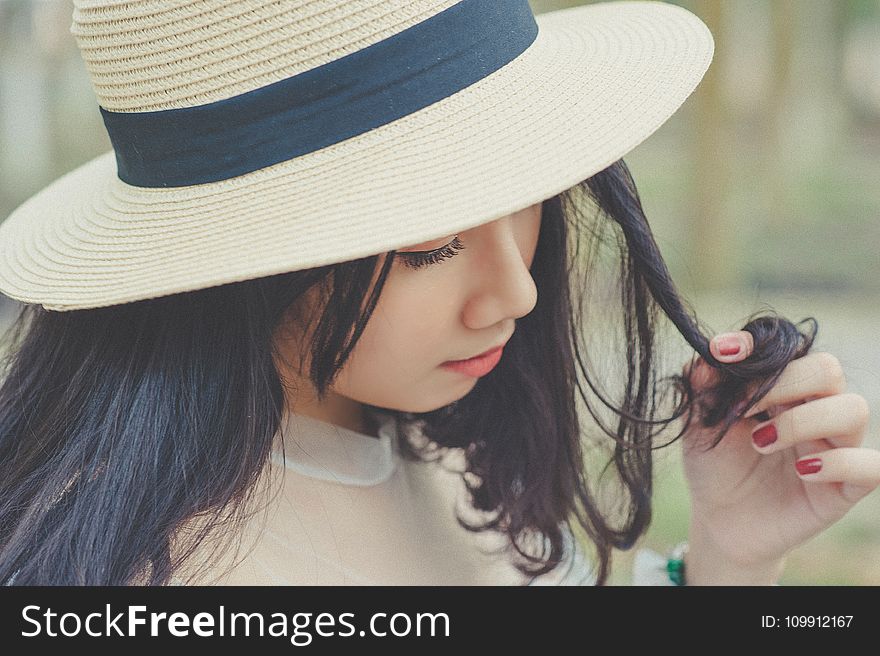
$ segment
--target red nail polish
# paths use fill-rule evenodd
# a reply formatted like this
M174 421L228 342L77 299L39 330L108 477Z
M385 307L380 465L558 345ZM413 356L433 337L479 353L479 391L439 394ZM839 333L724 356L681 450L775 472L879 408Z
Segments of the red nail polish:
M753 433L753 442L759 447L764 447L776 441L777 437L777 432L773 424L769 424L762 427Z
M741 346L738 339L733 338L727 338L719 340L718 347L720 355L727 356L736 355L740 350Z
M802 460L796 462L797 471L801 474L811 474L820 471L822 466L821 459L817 458L810 458Z

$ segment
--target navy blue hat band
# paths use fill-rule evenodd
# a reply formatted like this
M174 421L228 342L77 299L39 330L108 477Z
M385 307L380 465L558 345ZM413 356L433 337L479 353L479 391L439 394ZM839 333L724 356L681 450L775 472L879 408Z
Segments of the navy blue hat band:
M230 98L194 107L145 112L114 112L99 108L115 152L119 179L137 187L176 187L219 181L251 172L329 146L410 114L466 88L504 66L528 48L537 37L538 27L527 0L465 0L395 35L342 58L281 81Z

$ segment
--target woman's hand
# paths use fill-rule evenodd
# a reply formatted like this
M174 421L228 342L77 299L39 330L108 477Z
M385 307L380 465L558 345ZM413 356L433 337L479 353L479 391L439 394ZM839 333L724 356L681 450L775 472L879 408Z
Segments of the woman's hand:
M846 380L838 359L827 352L814 352L789 363L773 388L733 426L714 449L704 450L713 433L695 420L682 439L683 462L692 504L690 550L686 558L686 576L690 585L730 583L771 584L781 575L786 554L843 517L855 503L880 485L880 451L862 446L870 419L869 405L861 395L846 392ZM752 335L745 330L716 336L709 347L719 361L734 362L747 358L753 350ZM699 357L692 370L684 370L698 389L712 383L716 371ZM722 356L724 337L742 342L738 353ZM766 417L753 416L766 411Z

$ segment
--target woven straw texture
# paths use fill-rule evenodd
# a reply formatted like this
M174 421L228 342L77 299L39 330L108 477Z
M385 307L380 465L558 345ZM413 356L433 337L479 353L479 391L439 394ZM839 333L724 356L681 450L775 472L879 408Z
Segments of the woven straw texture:
M304 72L357 51L396 34L456 4L458 0L288 0L199 0L183 3L178 0L138 0L121 3L95 2L76 2L70 31L76 38L100 105L107 110L140 112L194 106L232 97Z
M696 16L678 6L657 2L625 1L590 5L538 15L539 37L525 52L481 81L408 116L326 148L228 180L188 187L139 189L118 180L113 150L65 175L25 202L0 226L0 292L57 311L102 307L355 259L451 235L508 215L561 192L620 159L660 127L695 89L712 59L714 44L709 30ZM103 2L77 0L72 30L81 46L100 105L115 111L140 111L192 106L237 95L312 68L374 43L454 5L453 1L304 0L272 2L203 0L189 3L162 1Z

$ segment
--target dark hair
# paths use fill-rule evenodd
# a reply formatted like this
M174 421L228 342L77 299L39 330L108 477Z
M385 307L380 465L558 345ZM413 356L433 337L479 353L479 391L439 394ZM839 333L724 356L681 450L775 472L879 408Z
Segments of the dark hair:
M357 260L115 306L58 313L25 304L9 332L0 393L0 581L21 585L166 584L211 535L234 535L249 516L248 501L258 499L272 445L284 411L285 382L279 371L276 332L308 290L320 290L323 312L305 318L315 322L309 373L320 397L327 391L357 342L375 306L396 252ZM437 447L464 447L468 471L464 475L475 507L494 515L482 525L459 521L470 530L503 530L524 561L516 564L524 574L537 575L554 569L564 557L563 531L577 523L597 547L599 585L607 582L612 548L629 549L651 524L653 436L683 415L682 436L696 408L705 426L719 426L713 447L738 417L735 404L748 398L750 405L765 395L788 362L808 352L815 334L802 335L793 324L773 315L753 318L743 327L755 336L755 354L739 364L719 364L709 352L707 337L674 286L650 230L629 171L622 160L542 204L542 226L531 271L539 294L535 310L521 319L500 364L459 401L428 413L393 412L404 436L417 426L433 449L400 440L404 457L425 458ZM583 337L601 322L591 319L588 304L602 302L590 279L607 262L619 263L619 299L623 312L626 363L623 400L615 405L599 388ZM683 375L661 379L674 395L672 416L655 421L660 404L654 346L658 309L663 311L694 350L719 371L718 384L699 397ZM587 468L614 463L622 493L612 495L616 507L604 508L597 493L600 476ZM605 438L580 423L579 403L583 401ZM589 392L614 416L616 425L608 427ZM530 537L542 538L540 553L526 547ZM603 464L596 454L612 446L614 451ZM600 247L610 244L619 252L604 258ZM197 517L199 530L180 531ZM603 323L611 307L602 306Z

